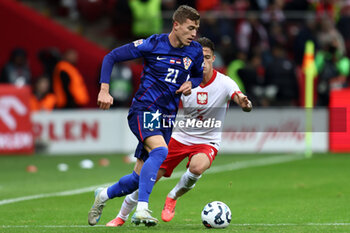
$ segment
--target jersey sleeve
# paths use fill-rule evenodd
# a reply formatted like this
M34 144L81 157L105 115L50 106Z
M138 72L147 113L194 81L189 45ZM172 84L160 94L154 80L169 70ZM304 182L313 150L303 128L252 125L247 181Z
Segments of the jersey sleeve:
M144 56L146 54L154 48L155 40L155 36L152 36L148 38L144 40L145 39L140 39L133 42L114 49L105 56L103 60L102 65L100 79L100 83L109 83L110 81L110 77L114 64L116 63L125 61L130 60Z
M202 81L203 77L203 70L204 60L203 55L202 48L200 47L198 55L194 62L194 65L191 71L191 76L189 80L190 81L192 82L192 88L199 86Z
M226 78L225 81L225 85L226 91L228 98L229 99L233 100L233 99L235 95L235 94L240 93L241 93L241 91L235 81L228 77L228 76L224 77Z

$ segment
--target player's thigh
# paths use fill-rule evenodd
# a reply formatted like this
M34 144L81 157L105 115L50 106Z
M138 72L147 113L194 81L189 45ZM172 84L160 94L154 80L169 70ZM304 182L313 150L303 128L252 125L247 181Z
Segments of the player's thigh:
M177 141L173 138L172 137L168 145L168 154L166 158L163 162L160 168L164 170L163 176L168 177L170 177L174 170L182 160L189 156L191 152L189 148L190 146L185 145Z
M145 149L149 152L154 149L160 147L166 147L167 149L167 144L163 136L161 135L154 135L147 137L144 141Z
M203 153L199 153L192 156L189 164L189 168L190 172L197 175L201 175L203 173L210 167L211 163L210 159L208 158L207 154Z

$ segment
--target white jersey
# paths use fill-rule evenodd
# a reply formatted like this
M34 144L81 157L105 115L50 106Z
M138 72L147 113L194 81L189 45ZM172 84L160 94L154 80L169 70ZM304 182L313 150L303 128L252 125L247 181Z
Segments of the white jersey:
M230 100L232 100L235 94L240 92L238 85L229 77L223 74L213 70L213 75L207 84L203 86L201 85L193 89L191 95L188 96L182 95L181 99L183 107L184 108L179 110L176 120L177 124L174 128L172 136L174 139L185 145L206 144L213 146L217 149L219 149L221 138L221 133L226 113ZM183 124L178 123L182 121Z

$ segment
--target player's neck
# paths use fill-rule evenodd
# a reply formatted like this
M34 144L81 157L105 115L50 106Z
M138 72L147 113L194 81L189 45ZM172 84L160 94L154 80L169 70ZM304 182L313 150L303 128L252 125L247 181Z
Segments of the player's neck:
M213 69L211 69L207 74L203 74L203 79L201 83L202 86L206 85L211 79L213 75Z
M181 42L176 36L174 32L172 31L169 35L168 37L169 39L170 44L175 48L180 48L184 46Z

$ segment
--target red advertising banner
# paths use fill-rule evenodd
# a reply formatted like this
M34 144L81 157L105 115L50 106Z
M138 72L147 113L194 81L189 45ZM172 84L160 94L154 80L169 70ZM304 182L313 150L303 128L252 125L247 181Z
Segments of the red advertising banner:
M350 152L350 131L348 125L350 121L350 88L339 90L331 91L330 95L329 114L329 146L331 152Z
M17 87L13 85L0 85L0 155L3 154L24 153L29 154L34 151L34 143L32 130L32 126L30 118L30 108L29 104L30 94L30 87Z

